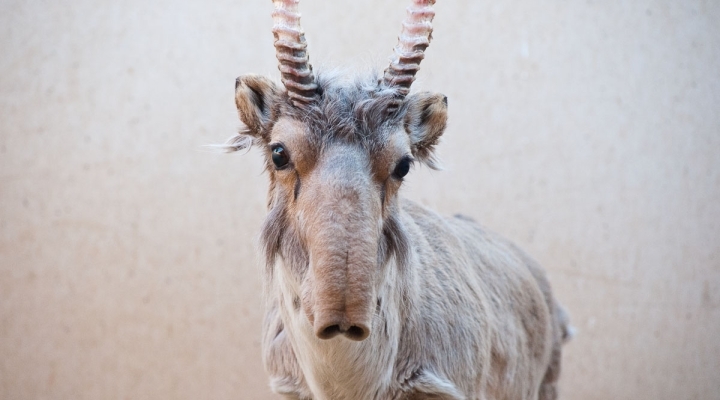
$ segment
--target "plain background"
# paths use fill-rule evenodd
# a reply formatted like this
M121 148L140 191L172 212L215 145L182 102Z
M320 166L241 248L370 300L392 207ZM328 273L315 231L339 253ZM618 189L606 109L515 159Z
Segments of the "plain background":
M263 218L266 186L258 150L230 155L210 153L200 146L225 141L239 126L234 105L234 79L251 71L279 79L272 41L271 1L2 1L0 8L0 399L270 399L259 348L261 317L260 269L254 246ZM579 335L565 348L562 399L720 399L720 23L720 1L442 1L436 4L435 34L414 89L442 92L449 97L450 123L439 150L446 170L413 169L401 194L447 214L464 213L515 241L547 268L558 299L567 307ZM304 0L300 6L315 69L339 65L384 69L397 38L406 0Z

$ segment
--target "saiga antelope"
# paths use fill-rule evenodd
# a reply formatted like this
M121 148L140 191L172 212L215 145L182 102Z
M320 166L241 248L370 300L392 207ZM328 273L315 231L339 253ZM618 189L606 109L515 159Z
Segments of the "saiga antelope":
M263 151L269 177L268 212L260 238L266 265L264 276L266 309L263 344L264 362L274 391L293 399L555 399L562 343L569 329L564 313L553 298L543 270L515 246L465 218L447 218L398 196L404 178L414 163L435 167L434 149L447 124L447 97L427 92L410 94L410 88L431 38L434 0L412 0L392 61L383 75L349 76L315 73L310 65L296 0L274 0L273 30L283 85L256 74L237 78L235 99L243 129L224 146L231 151L255 145Z

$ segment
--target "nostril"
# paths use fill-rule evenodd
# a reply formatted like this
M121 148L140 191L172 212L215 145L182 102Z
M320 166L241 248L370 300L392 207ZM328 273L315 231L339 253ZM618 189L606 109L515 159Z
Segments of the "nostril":
M352 339L364 337L364 330L361 328L356 326L352 326L347 330L346 335L347 337Z
M331 325L321 330L317 335L320 339L329 339L334 337L342 333L343 333L339 325L335 324L337 325Z
M361 341L368 337L369 333L367 330L361 327L356 326L352 326L345 332L345 336L349 339L357 341Z

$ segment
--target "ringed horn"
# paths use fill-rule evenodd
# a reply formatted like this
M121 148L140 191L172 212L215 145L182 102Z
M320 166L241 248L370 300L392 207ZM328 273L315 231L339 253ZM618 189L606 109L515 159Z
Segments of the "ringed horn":
M272 0L275 8L272 14L274 25L272 30L275 38L274 44L281 74L283 83L293 104L297 107L303 108L315 99L317 86L312 71L307 50L307 44L300 23L300 16L297 5L300 0Z
M298 107L303 108L315 100L317 87L309 60L306 41L300 23L300 14L297 7L299 0L272 0L275 8L272 14L274 25L272 30L275 37L275 48L283 83L293 104ZM389 108L389 112L395 111L407 95L419 69L419 65L424 57L424 52L432 39L432 20L436 14L432 8L436 0L412 0L412 4L407 10L407 14L402 24L402 30L394 50L394 56L383 77L383 86L397 88L398 100Z
M411 85L415 79L415 75L419 69L419 65L424 57L424 52L432 39L432 19L436 16L432 6L436 0L413 0L412 5L408 7L406 16L402 24L402 30L394 50L394 56L389 66L384 72L383 82L384 86L397 88L398 94L398 100L395 105L391 106L390 112L396 110L404 98L409 93Z

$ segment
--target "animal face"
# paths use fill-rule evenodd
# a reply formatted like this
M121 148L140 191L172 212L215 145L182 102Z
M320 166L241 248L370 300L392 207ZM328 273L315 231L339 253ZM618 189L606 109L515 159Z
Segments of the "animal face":
M388 262L393 256L401 265L407 249L404 232L397 219L397 195L403 180L415 162L434 166L433 149L444 130L447 117L447 98L442 95L427 93L407 94L430 39L433 0L413 0L396 50L396 58L382 75L355 76L339 74L315 75L309 62L304 35L300 27L296 0L274 0L275 43L283 85L256 75L241 76L236 82L236 106L245 128L241 134L263 150L270 179L269 213L261 236L270 272L279 258L297 309L305 314L316 336L325 340L341 334L352 340L363 340L370 334L378 287L382 282ZM247 142L237 141L234 148L243 147Z
M270 211L263 235L267 258L274 261L279 254L296 285L300 305L319 338L330 338L340 333L356 341L366 338L370 333L377 292L388 260L399 251L397 229L392 229L397 209L397 195L403 180L414 163L433 163L432 151L445 127L447 101L443 95L421 93L407 97L396 111L388 113L396 98L394 91L366 84L377 80L345 81L337 76L326 79L320 75L317 80L322 92L314 104L301 108L295 106L281 88L268 79L250 75L239 78L236 88L236 100L240 117L248 128L247 132L264 153L270 181L269 203Z

